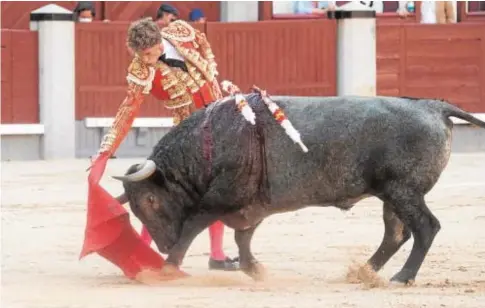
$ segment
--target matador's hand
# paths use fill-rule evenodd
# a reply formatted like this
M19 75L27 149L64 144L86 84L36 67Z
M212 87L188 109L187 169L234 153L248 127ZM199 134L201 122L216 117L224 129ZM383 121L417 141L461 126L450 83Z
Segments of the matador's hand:
M241 90L234 84L231 81L225 80L221 82L221 84L222 90L230 95L234 95L238 93L241 93Z
M85 170L88 171L92 168L92 167L94 163L102 153L103 152L99 151L97 153L91 156L90 157L90 166Z

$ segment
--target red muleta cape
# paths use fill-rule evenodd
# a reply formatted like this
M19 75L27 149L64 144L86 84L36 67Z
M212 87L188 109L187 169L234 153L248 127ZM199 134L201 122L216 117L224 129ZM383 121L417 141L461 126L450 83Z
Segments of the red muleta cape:
M117 266L123 271L124 275L131 279L136 279L138 274L145 270L151 270L160 272L164 265L164 261L163 257L142 241L139 235L134 229L130 223L129 214L118 201L107 192L99 183L105 170L107 162L109 158L109 153L103 153L94 161L88 177L88 198L87 219L83 247L79 259L95 252ZM175 275L171 275L171 279L187 275L181 271Z

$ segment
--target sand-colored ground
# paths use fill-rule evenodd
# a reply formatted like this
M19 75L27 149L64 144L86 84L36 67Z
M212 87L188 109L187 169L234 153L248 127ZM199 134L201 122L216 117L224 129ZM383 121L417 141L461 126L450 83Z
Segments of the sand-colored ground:
M140 285L126 280L118 269L97 255L78 261L85 224L87 160L78 160L59 162L14 162L2 163L2 285L1 308L36 307L117 307L185 307L224 308L253 307L485 307L485 154L454 154L438 184L427 197L429 206L441 222L442 228L420 271L415 285L411 287L382 287L369 289L363 284L351 284L345 277L353 262L364 262L373 252L380 242L383 231L381 203L373 198L361 202L348 213L332 208L313 208L275 216L266 220L256 233L253 243L253 249L257 257L265 264L270 275L266 282L255 283L241 273L214 273L207 270L208 235L205 231L196 240L190 249L183 268L194 276L186 280L153 286ZM103 184L113 195L121 191L121 184L106 175L122 174L127 167L138 160L118 159L109 162ZM413 244L410 240L379 274L386 282L403 264ZM225 248L232 257L236 250L231 229L226 229ZM140 222L132 218L138 230Z

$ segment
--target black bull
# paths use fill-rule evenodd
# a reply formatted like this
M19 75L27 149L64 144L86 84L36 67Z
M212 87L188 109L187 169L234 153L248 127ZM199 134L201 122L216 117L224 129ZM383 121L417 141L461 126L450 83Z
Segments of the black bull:
M396 252L412 235L414 239L412 250L403 267L391 280L407 284L414 280L440 226L439 222L426 205L424 197L436 183L449 159L453 124L448 117L453 116L485 128L485 123L451 104L437 100L385 97L274 97L275 101L284 111L300 134L309 151L305 153L286 135L282 127L275 121L257 93L245 96L256 115L256 126L246 122L231 99L216 103L196 112L173 129L160 140L145 164L131 166L125 176L114 177L123 181L125 191L124 202L129 201L133 212L147 227L160 251L168 254L168 264L180 265L191 243L197 235L215 221L220 220L235 230L235 240L239 249L240 265L244 272L255 279L262 279L263 269L251 252L250 243L255 230L265 217L310 206L332 206L346 210L364 198L374 196L383 201L383 217L385 228L382 243L367 263L376 271L380 270Z

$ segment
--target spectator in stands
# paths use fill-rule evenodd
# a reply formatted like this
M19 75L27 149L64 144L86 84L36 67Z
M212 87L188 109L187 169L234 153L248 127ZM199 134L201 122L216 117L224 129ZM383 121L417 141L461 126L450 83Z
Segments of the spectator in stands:
M397 11L398 14L402 17L406 17L411 13L415 13L415 2L413 1L398 1L399 5Z
M324 15L330 10L335 10L336 6L336 1L293 1L293 14L307 14Z
M453 3L453 1L422 1L421 6L421 23L428 24L435 24L456 23L456 15Z
M359 1L360 4L365 6L373 10L377 13L392 12L392 10L389 10L385 11L384 6L384 1ZM400 16L404 17L408 15L410 13L415 11L411 11L408 9L414 9L414 1L395 1L398 2L398 7L396 11ZM411 6L407 5L409 4L413 4Z
M192 22L202 23L206 22L206 18L204 15L202 10L198 8L194 9L189 13L189 21Z
M174 7L172 5L166 4L162 4L159 8L157 12L156 18L156 22L160 28L162 28L166 26L170 23L178 19L179 15L178 10Z
M372 9L377 13L383 13L385 12L384 7L384 1L358 1L362 4ZM395 1L398 2L398 7L396 11L398 14L403 15L407 15L409 12L407 5L409 3L413 3L414 5L414 1ZM393 12L391 11L387 10L389 11L387 12Z
M73 12L74 13L74 17L76 22L92 22L96 14L95 10L95 6L94 2L88 1L79 1L76 6Z

